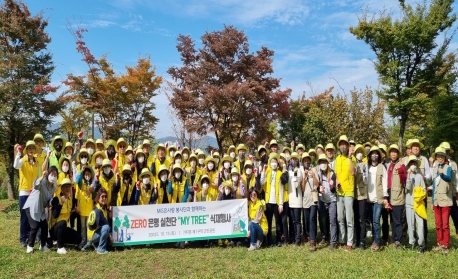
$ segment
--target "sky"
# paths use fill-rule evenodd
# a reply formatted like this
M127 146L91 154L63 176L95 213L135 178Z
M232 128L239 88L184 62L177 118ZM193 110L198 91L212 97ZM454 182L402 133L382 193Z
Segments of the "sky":
M307 97L318 94L334 85L334 93L347 93L354 88L363 89L367 86L376 89L380 87L376 73L373 67L374 54L365 43L356 39L349 31L349 27L358 25L358 17L366 8L373 13L387 8L396 17L400 14L397 0L337 0L333 1L269 0L260 1L250 0L228 0L224 1L212 0L187 1L177 0L90 0L69 1L53 0L25 0L32 14L42 12L49 23L47 30L53 40L49 46L56 68L52 78L52 85L61 85L61 90L65 89L61 82L65 79L67 74L85 75L87 67L81 60L81 56L76 50L74 40L67 28L68 24L78 23L81 27L87 28L89 32L85 34L85 41L96 58L106 55L117 73L125 73L125 66L134 66L138 58L150 55L152 64L156 67L156 74L171 82L171 77L167 73L168 68L181 65L179 54L176 48L177 38L180 34L190 35L199 46L200 38L204 33L223 29L225 25L232 25L246 33L252 53L264 46L274 51L273 76L281 79L281 89L292 88L291 98L296 99L305 92ZM173 136L170 120L167 115L168 100L162 91L153 100L156 104L155 116L159 118L155 133L156 138ZM458 44L453 41L452 48L456 49Z

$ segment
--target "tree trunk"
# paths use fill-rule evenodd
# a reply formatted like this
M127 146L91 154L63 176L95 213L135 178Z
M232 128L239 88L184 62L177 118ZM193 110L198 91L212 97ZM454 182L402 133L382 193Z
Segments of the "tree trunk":
M407 119L407 116L404 114L401 115L400 123L400 127L398 143L399 149L402 153L403 147L403 138L404 136Z
M7 172L8 174L7 183L8 199L10 200L14 200L16 199L15 194L13 189L14 185L14 173L15 171L13 166L14 158L14 154L12 146L9 151L8 149L8 159L9 157L8 164Z

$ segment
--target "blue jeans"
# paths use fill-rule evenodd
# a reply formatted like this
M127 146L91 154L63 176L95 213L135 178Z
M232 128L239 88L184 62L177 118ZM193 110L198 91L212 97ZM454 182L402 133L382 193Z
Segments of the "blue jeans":
M97 229L94 233L91 241L93 244L97 244L98 242L98 246L97 250L101 252L107 251L106 250L107 240L110 232L110 228L109 225L103 225L103 226Z
M308 208L303 208L303 220L305 229L304 234L304 235L308 235L311 241L315 241L316 243L317 227L317 215L318 207L317 205L313 205Z
M259 224L252 222L251 221L249 225L250 237L250 244L255 245L258 239L259 240L263 240L264 236L261 226Z
M29 196L19 196L20 219L20 241L24 243L29 236L31 230L26 213L26 212L23 208Z
M379 246L381 245L381 231L380 220L383 207L383 205L382 204L374 203L368 203L372 210L373 216L372 214L373 232L373 239L375 243Z

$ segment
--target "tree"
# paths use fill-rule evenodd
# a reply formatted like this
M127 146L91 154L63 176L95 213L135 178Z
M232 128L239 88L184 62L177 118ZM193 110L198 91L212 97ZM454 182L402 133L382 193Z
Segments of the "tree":
M386 139L387 133L384 124L384 117L385 103L378 101L374 102L375 93L369 88L359 91L355 89L350 92L350 99L339 94L333 95L333 86L322 93L307 99L305 93L296 100L291 100L291 112L289 118L283 118L282 117L279 132L286 145L293 140L310 147L314 147L318 144L325 144L329 142L336 143L340 135L346 134L348 138L360 143L370 140L381 139Z
M113 223L114 224L114 228L113 229L117 234L116 240L119 241L119 232L121 225L121 219L120 221L119 217L116 217Z
M126 74L116 74L106 56L96 60L85 43L83 34L88 29L80 29L74 30L69 27L77 45L77 51L82 54L84 62L88 65L89 69L86 76L77 76L69 74L64 82L69 88L67 92L74 102L79 102L87 110L95 114L96 123L104 139L124 137L132 145L145 138L153 138L153 131L158 120L152 113L156 107L152 99L156 95L163 78L155 75L155 68L151 65L150 57L138 58L136 66L132 67L126 66Z
M377 17L370 17L367 10L362 14L356 27L350 27L350 31L358 39L368 44L377 57L374 66L384 87L379 93L380 97L387 102L389 114L399 119L399 132L398 145L402 147L404 133L408 121L413 111L421 109L430 98L436 96L448 73L447 71L441 71L446 55L447 50L454 33L447 36L446 31L451 28L456 19L455 14L451 14L453 0L432 0L428 8L425 3L414 6L405 5L404 1L400 0L401 19L394 19L383 10ZM439 34L444 34L445 39L441 44L437 44Z
M62 118L60 125L60 131L66 136L68 141L72 142L76 141L78 132L82 131L87 134L90 129L91 117L83 106L82 106L75 103L66 110L62 110L59 114Z
M171 67L167 71L176 83L170 103L182 119L192 119L196 125L193 132L204 135L210 132L214 133L221 153L225 148L224 143L237 144L241 142L245 142L247 138L268 134L268 124L287 112L289 107L288 100L291 90L280 90L280 80L271 76L273 72L272 64L274 52L266 47L263 47L254 54L249 52L248 40L243 31L238 30L232 26L225 26L223 31L206 32L201 38L203 48L195 49L195 43L190 36L181 35L178 38L177 49L180 54L183 65L179 67Z
M123 219L124 221L122 222L122 226L126 228L126 238L127 236L127 231L130 227L130 221L127 215L125 215Z
M202 139L202 135L200 135L195 132L197 129L196 123L192 119L185 116L183 119L172 106L168 106L167 111L167 115L171 123L171 127L178 141L183 147L186 146L190 148L191 150L197 148L197 147ZM167 98L170 102L172 97L171 93L175 87L171 82L167 82L166 92L165 93Z
M38 132L45 133L52 123L52 119L65 105L64 98L55 95L57 88L50 85L50 80L54 67L51 54L46 49L51 40L45 29L49 22L43 19L43 13L32 16L26 4L12 0L5 0L0 8L0 97L2 104L0 112L0 125L3 129L0 133L0 152L8 155L8 196L10 200L16 198L13 191L14 179L14 170L13 166L14 154L13 146L17 143L24 143Z

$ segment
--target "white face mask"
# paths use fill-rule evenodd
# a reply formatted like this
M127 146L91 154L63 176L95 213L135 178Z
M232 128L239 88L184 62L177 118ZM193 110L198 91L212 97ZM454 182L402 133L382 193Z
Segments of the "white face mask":
M224 168L229 169L230 167L230 162L224 162Z
M202 158L201 158L198 160L200 165L203 165L205 160Z
M416 172L417 168L417 166L416 165L412 165L411 164L410 169L412 172Z
M170 157L172 157L173 158L175 154L175 152L174 151L170 151Z
M236 155L235 152L230 152L230 157L235 158Z
M273 162L270 164L272 169L275 170L277 169L278 165L276 162Z
M232 181L237 182L238 180L238 175L232 175Z
M247 176L248 175L252 174L252 170L253 172L252 168L247 168L245 172L246 172Z
M56 180L56 176L50 175L48 176L48 180L50 183L54 183Z
M87 162L87 158L82 158L81 160L81 164L86 164Z
M94 149L90 148L87 149L87 150L90 156L91 155L94 153Z
M142 179L143 184L146 185L150 183L150 178L148 177L146 177Z
M69 167L67 166L62 166L62 170L63 172L67 172L69 169Z
M193 167L197 166L196 165L196 161L194 160L190 162L190 166Z
M101 165L103 161L103 159L102 158L98 158L97 157L96 162L97 165Z
M108 175L110 173L111 169L111 167L105 167L104 166L103 171L105 174L106 175Z
M206 190L207 188L208 190L208 183L203 183L202 186L202 188Z
M289 161L291 157L290 158L290 154L285 154L285 158L288 162Z
M208 168L209 170L213 170L214 166L213 162L209 162L208 164Z
M181 176L181 172L175 172L174 175L176 179L179 179Z
M161 181L164 182L167 180L167 174L164 174L160 176Z
M181 165L182 162L181 159L176 159L175 162L175 164L177 164Z
M183 157L186 161L187 160L189 156L188 153L183 153Z
M360 152L356 154L356 159L360 161L361 159L362 161L363 156L364 155Z
M323 163L321 165L320 163L320 168L323 172L324 171L327 169L327 164Z
M131 154L130 152L127 156L130 162L131 160L132 162L133 156L132 152Z
M231 191L230 189L225 189L225 194L228 195L232 192Z
M143 163L144 161L144 157L138 157L137 159L139 163Z

